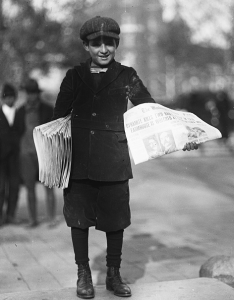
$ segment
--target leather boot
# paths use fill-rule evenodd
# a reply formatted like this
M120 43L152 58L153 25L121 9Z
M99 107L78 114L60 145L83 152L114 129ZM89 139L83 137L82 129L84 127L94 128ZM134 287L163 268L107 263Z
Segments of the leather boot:
M114 295L121 297L130 297L131 295L131 290L129 286L125 283L123 281L120 275L119 268L117 267L108 267L107 271L106 284L106 289L110 291L114 291Z
M94 290L93 284L92 282L91 271L88 263L86 264L78 264L78 271L77 290L77 296L80 298L85 299L89 299L94 298L95 295Z

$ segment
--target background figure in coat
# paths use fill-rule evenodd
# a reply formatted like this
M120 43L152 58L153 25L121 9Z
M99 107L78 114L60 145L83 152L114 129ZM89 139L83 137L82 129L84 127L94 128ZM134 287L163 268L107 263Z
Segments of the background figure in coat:
M10 84L6 83L3 87L1 98L0 115L0 225L7 223L13 224L17 222L15 217L17 205L20 181L19 172L19 150L20 140L24 131L23 112L22 108L17 109L15 106L17 95L16 89ZM6 205L6 209L5 214L3 211Z
M37 201L36 190L36 184L38 180L39 171L38 160L34 143L33 136L33 129L37 126L51 121L53 110L52 106L47 104L42 101L40 95L41 91L36 80L30 78L23 87L26 93L26 103L23 107L24 112L25 130L21 143L20 155L21 175L22 179L27 191L27 195L28 205L30 220L29 227L36 227L38 224ZM55 209L56 201L54 193L54 190L47 187L45 187L46 195L46 201L49 226L55 226Z

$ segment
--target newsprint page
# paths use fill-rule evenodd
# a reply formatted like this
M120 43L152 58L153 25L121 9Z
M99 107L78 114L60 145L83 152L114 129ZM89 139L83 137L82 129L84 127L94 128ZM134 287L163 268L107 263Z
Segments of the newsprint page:
M127 140L135 164L137 164L183 149L186 143L190 142L203 143L210 140L217 139L222 137L220 131L216 128L208 124L192 113L188 112L173 110L165 107L159 104L151 103L146 103L133 107L124 114L124 123Z

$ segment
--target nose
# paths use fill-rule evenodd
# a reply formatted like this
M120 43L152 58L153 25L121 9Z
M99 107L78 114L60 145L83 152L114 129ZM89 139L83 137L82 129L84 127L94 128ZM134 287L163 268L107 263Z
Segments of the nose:
M106 46L103 42L101 46L101 51L102 53L106 53L108 51Z

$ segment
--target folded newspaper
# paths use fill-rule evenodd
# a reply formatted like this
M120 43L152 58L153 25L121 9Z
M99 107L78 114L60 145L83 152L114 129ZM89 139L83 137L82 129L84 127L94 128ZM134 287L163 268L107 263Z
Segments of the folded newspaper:
M49 122L39 126L35 127L33 131L33 136L38 158L39 168L39 180L45 185L51 188L51 187L66 188L68 185L70 173L71 165L71 156L72 152L71 143L71 115L69 115L64 118L60 118L56 120Z
M188 112L173 110L165 107L159 104L151 103L146 103L133 107L124 114L124 121L125 131L129 147L135 164L137 164L183 149L186 143L191 142L195 142L198 144L211 140L217 139L222 137L220 131L216 128L208 124L192 113Z

